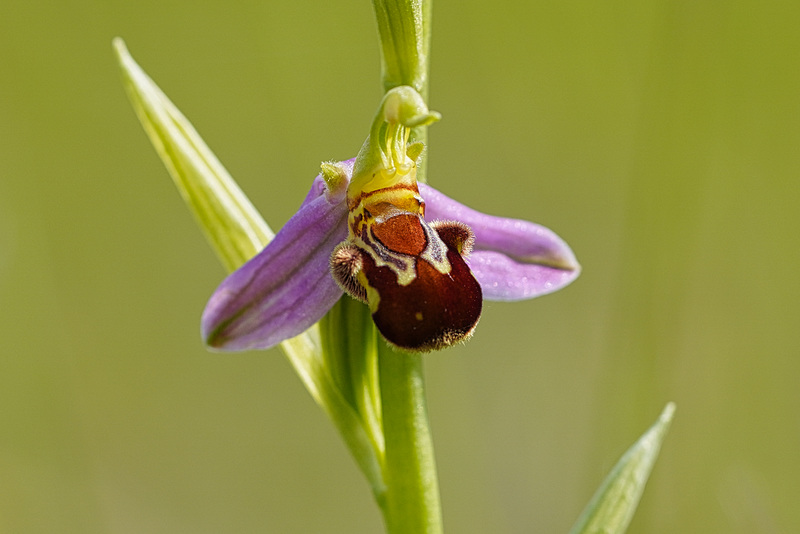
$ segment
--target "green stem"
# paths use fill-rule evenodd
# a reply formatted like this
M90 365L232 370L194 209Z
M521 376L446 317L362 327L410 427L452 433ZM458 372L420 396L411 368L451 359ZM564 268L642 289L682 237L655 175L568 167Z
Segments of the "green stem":
M427 79L427 48L429 41L426 37L429 21L424 20L424 14L429 14L429 5L423 6L423 0L373 0L382 48L382 60L384 93L399 85L410 85L426 99Z
M388 532L392 534L441 534L443 530L438 486L432 440L428 422L421 354L396 351L380 341L378 354L382 413L385 444L383 471L387 489L383 510Z

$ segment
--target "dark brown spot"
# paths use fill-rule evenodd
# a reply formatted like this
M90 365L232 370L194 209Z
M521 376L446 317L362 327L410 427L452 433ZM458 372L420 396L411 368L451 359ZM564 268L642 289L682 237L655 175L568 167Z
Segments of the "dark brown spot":
M360 226L363 220L363 214L359 213L353 220L351 224L351 229L353 233L357 233Z

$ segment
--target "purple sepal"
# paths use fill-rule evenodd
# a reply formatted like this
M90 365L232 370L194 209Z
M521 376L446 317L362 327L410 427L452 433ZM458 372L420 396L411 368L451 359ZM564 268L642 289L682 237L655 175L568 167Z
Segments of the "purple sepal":
M266 349L301 333L318 321L336 302L343 293L331 277L329 267L331 251L347 237L347 208L342 195L329 201L323 181L318 176L309 194L298 211L259 254L226 278L212 296L202 316L202 335L208 345L225 350Z
M419 184L420 193L426 204L426 220L455 220L467 224L475 234L475 242L472 254L467 258L467 262L482 287L485 299L507 301L526 299L553 292L572 282L580 274L580 267L568 245L552 231L542 226L526 221L492 216L478 212L454 200L425 184Z

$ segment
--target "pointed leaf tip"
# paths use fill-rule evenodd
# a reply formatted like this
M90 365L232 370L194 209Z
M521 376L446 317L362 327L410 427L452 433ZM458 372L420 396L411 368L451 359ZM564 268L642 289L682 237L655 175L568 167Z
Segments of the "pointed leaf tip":
M255 255L274 237L268 226L189 122L130 56L123 40L118 37L113 39L112 44L129 98L146 132L170 173L181 194L208 238L211 245L229 271L233 271ZM311 395L330 417L342 434L358 464L374 488L385 488L381 475L378 456L360 418L332 381L322 359L318 326L314 325L302 334L282 342L281 347ZM230 339L227 334L213 327L203 329L203 339L216 348L226 345ZM308 202L321 195L324 188L321 178L318 188L309 195ZM342 165L352 167L352 160Z
M173 179L176 186L214 250L228 270L233 270L255 255L274 236L269 227L191 124L129 54L122 39L116 37L112 42L122 74L124 86L140 122Z
M625 453L600 486L570 532L570 534L624 534L633 516L674 414L675 404L670 402L665 407L656 423Z

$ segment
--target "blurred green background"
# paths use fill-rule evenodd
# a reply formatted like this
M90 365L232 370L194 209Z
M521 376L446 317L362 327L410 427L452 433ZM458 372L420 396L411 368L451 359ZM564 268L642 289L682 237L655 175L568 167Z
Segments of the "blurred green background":
M454 533L566 532L610 467L671 399L679 410L630 532L777 533L800 531L800 254L800 3L779 1L492 2L438 0L434 6L431 103L445 118L431 129L430 182L482 211L536 220L554 229L572 245L585 270L578 281L560 293L524 303L488 305L472 342L428 357L429 398L447 529ZM279 228L299 205L321 160L353 157L363 140L380 95L377 35L370 1L210 2L163 1L0 2L0 533L381 532L382 524L370 493L340 439L278 351L227 355L208 354L199 340L199 315L224 273L186 210L126 100L112 53L111 38L122 35L133 55L195 125L274 228Z

